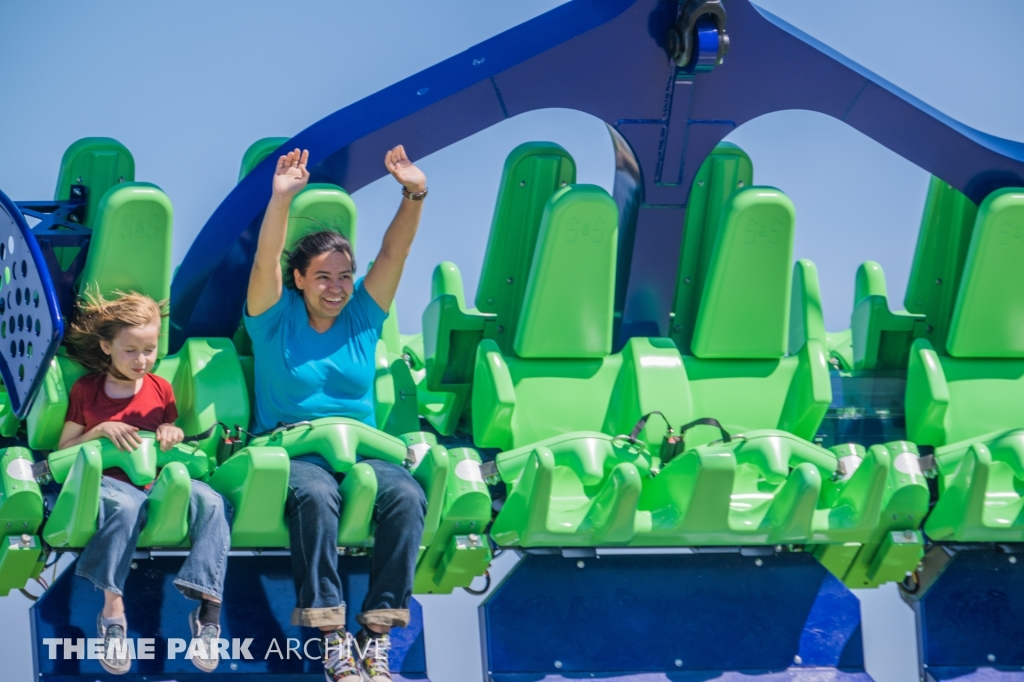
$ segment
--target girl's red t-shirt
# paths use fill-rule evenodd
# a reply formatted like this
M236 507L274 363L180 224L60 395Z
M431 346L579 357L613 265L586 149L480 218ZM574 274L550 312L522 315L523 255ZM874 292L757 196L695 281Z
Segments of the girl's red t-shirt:
M99 424L107 421L122 422L144 431L155 432L161 424L176 422L178 414L171 384L162 378L150 373L144 376L141 389L133 396L126 398L112 398L107 395L104 388L106 375L102 373L93 373L77 379L69 395L69 405L65 420L81 425L87 431ZM123 481L130 482L127 476L118 469L107 469L104 474Z
M145 375L141 389L133 396L126 398L112 398L107 395L104 388L106 375L102 373L92 373L77 380L71 390L66 420L81 425L87 431L101 423L109 421L122 422L142 430L155 432L161 424L176 422L178 414L171 384L164 379L151 373Z

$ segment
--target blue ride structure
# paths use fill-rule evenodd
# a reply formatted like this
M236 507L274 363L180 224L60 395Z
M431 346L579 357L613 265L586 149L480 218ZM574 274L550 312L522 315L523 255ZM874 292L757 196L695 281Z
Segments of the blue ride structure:
M292 596L283 506L290 456L318 450L342 474L339 564L349 602L357 604L367 587L377 481L364 457L403 463L423 488L429 505L413 592L448 593L484 575L496 551L516 551L521 560L479 607L485 679L506 682L546 679L866 679L858 601L850 589L896 582L916 613L922 678L1014 678L1024 674L1019 553L1024 552L1024 348L1020 262L1024 241L1024 145L984 134L944 115L746 0L573 0L323 118L294 137L259 140L245 153L238 184L215 211L170 279L171 204L156 186L136 182L132 155L115 140L91 137L72 146L62 162L55 201L12 201L0 192L0 372L4 388L0 466L0 591L24 588L56 554L78 551L95 531L101 470L117 465L138 483L151 483L150 512L129 580L131 637L153 639L127 680L206 680L170 644L186 610L170 583L188 548L186 512L191 479L205 480L235 507L223 633L235 653L214 675L282 682L320 673L316 659L268 654L316 634L289 624ZM393 308L377 350L374 429L342 417L302 423L251 435L252 347L238 322L278 149L310 149L311 185L292 202L289 241L317 224L358 240L353 192L381 177L380 151L401 140L417 159L513 116L553 106L586 112L607 123L616 163L613 191L576 183L574 159L554 142L532 142L513 150L506 163L474 307L453 263L437 265L421 335L401 336ZM891 310L881 267L869 261L858 270L850 330L826 335L815 264L793 260L793 205L779 189L756 186L750 157L722 139L746 121L788 108L818 111L842 121L933 174L903 310ZM171 302L156 372L173 383L192 445L160 454L150 440L127 456L99 443L57 450L70 387L84 371L61 348L65 325L90 286L104 292L135 290ZM87 582L67 569L32 608L34 660L41 681L79 680L101 674L97 661L70 654L90 629L96 596ZM426 678L424 628L416 604L412 624L393 635L395 678Z

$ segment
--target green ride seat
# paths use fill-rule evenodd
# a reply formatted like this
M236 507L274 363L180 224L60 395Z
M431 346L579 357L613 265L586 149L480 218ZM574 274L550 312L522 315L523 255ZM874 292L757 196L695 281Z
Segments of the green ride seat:
M179 445L164 454L144 433L143 444L132 453L122 453L104 438L64 450L56 450L66 414L71 386L86 370L61 352L47 370L42 387L26 419L28 446L46 453L51 476L63 486L43 534L51 545L59 547L81 547L95 531L98 513L99 483L104 468L121 467L138 486L155 482L142 542L160 546L177 546L186 538L190 478L206 479L216 465L217 449L223 430L215 428L219 422L228 426L249 423L249 403L241 367L229 339L189 339L176 355L166 356L166 320L154 372L173 384L179 416L177 423L187 434L206 435L200 442ZM166 195L152 184L116 182L99 201L92 225L93 234L78 287L79 295L98 294L111 299L121 292L139 292L162 302L169 298L172 210Z
M944 350L952 314L977 213L978 207L959 191L933 176L927 195L904 302L907 311L890 309L884 274L879 263L870 260L860 266L856 275L854 306L849 333L852 347L845 356L841 346L832 350L832 356L839 368L847 370L903 370L908 366L911 345L917 338L926 338L940 353Z
M1007 188L991 193L979 207L959 282L950 283L958 288L947 327L948 334L941 344L924 337L916 340L911 350L906 393L907 437L918 443L934 446L940 496L924 528L934 540L993 542L1018 542L1024 540L1024 498L1021 494L1024 478L1024 422L1020 408L1024 400L1024 276L1019 265L1024 254L1024 232L1018 227L1024 220L1024 189Z
M475 301L476 308L467 308L460 271L452 262L441 263L435 270L432 283L432 300L422 317L422 360L426 373L425 380L419 384L421 413L441 434L450 435L455 431L467 407L473 380L477 346L482 339L493 339L504 354L512 351L546 204L555 192L575 182L576 170L574 161L565 149L551 142L529 142L518 146L510 153L505 162Z
M641 445L636 453L615 436L629 432L644 413L659 409L674 425L683 420L687 407L681 390L682 362L670 339L633 338L619 353L612 353L618 210L610 196L600 187L573 184L552 195L545 209L511 349L504 352L495 338L478 342L471 397L471 424L475 444L506 450L497 457L498 469L510 492L491 532L502 543L525 546L627 544L641 525L636 507L642 478L651 474L651 459ZM659 440L665 427L648 423L639 435L649 443Z
M415 579L415 591L441 593L468 584L485 570L491 558L489 546L480 539L490 517L490 497L480 472L480 458L472 448L445 449L431 434L410 433L399 439L348 418L324 418L286 428L253 439L246 448L226 460L211 476L209 484L233 505L232 546L236 548L269 548L290 546L285 511L291 457L314 452L323 455L337 472L346 474L339 486L343 509L339 522L338 546L343 547L372 547L375 528L373 511L377 490L375 470L357 458L370 457L405 465L426 493L427 511Z

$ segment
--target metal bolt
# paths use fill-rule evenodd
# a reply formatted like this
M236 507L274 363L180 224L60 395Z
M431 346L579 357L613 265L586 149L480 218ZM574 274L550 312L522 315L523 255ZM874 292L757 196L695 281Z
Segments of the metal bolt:
M680 332L681 330L681 325L674 325L673 329L674 329L675 332Z
M503 325L499 325L497 329L498 333L504 333L505 329Z
M520 187L526 187L526 183L525 180L520 182Z
M32 537L30 535L26 534L22 534L21 537L21 543L26 546L30 545L32 541Z
M697 182L699 187L703 187L704 186L704 182L705 181L701 180Z
M761 558L757 558L754 563L756 564L754 565L759 567L763 565L763 561Z
M80 184L81 184L83 180L82 176L78 176L77 179L77 183Z
M560 184L561 187L563 187L567 186L567 182L566 181L562 181Z
M691 278L689 277L685 277L684 279L684 283L689 284L691 283Z
M930 333L934 331L934 327L931 325L927 325L926 331L929 333Z
M230 669L233 670L237 670L238 668L238 664L233 662L230 665Z
M484 63L485 62L485 58L481 57L482 58L477 58L473 60L472 65L474 66L478 66Z
M471 542L475 543L480 541L479 535L475 534L469 534L468 538Z
M582 560L578 560L576 566L581 569L585 567L585 562Z
M125 178L122 176L120 176L118 181L119 183L123 183L125 182Z
M739 187L743 187L744 185L744 181L740 180L737 185Z
M514 279L512 277L508 277L510 278L507 278L507 282L509 285L513 284Z
M794 659L794 664L799 665L803 664L802 663L802 657L799 655L795 655L793 661Z
M562 662L558 660L557 659L554 663L554 666L559 669L562 668Z
M942 280L941 278L937 278L936 281L936 285L940 285L942 284Z
M1017 561L1016 557L1011 555L1008 560L1010 564L1015 564Z
M991 662L995 662L996 658L997 657L993 654L988 654L987 657L988 661Z
M138 568L138 563L133 561L131 564L131 569L133 569L133 570Z
M674 664L675 662L676 667L681 667L683 663L681 659L675 659Z

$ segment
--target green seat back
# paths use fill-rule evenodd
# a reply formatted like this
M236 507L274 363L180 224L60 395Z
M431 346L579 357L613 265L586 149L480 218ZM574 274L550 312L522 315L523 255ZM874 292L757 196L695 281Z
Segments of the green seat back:
M923 335L939 353L944 353L951 320L974 227L978 208L970 199L943 181L933 177L929 187L904 302L907 312L926 315L926 325L923 330Z
M753 185L753 169L751 160L743 150L731 143L720 143L712 152L701 166L693 182L686 217L673 309L670 336L683 353L689 353L705 281L720 221L727 203L735 191Z
M103 137L89 137L78 140L67 149L62 159L54 198L58 201L70 200L71 187L76 184L85 185L88 189L86 217L83 224L90 227L94 225L98 207L107 190L121 183L133 182L135 178L135 162L129 150L115 139Z
M302 237L310 233L326 229L340 233L351 242L353 254L356 254L356 225L357 213L355 203L345 190L336 185L316 183L309 185L293 198L289 212L288 227L285 249L281 262L285 282L290 281L292 275L286 268L287 253Z
M173 208L167 196L157 186L147 183L124 183L112 187L104 196L98 207L86 261L79 283L79 294L93 293L109 298L114 297L116 292L135 292L146 295L159 302L168 300L170 295ZM163 318L158 355L163 356L167 351L167 318Z
M947 344L948 353L955 357L988 358L1024 358L1024 236L1024 189L1007 188L994 192L985 199L979 210L954 309Z
M792 282L792 263L795 211L789 199L777 189L764 187L750 187L737 191L729 201L722 218L703 288L693 336L692 355L702 358L765 359L782 357L787 352Z
M524 301L515 337L514 351L522 358L601 358L611 353L614 298L618 213L616 204L604 189L591 185L573 185L560 190L552 196L544 210L532 266L526 285Z
M1024 427L1021 406L1024 402L1024 280L1020 266L1024 251L1024 189L1003 189L990 194L979 207L950 324L945 354L938 348L932 349L926 339L918 339L912 350L907 385L908 438L936 446L956 443L997 431Z
M576 173L575 164L568 152L558 145L550 142L529 142L516 147L506 159L476 296L476 306L479 311L497 315L497 342L503 353L510 354L516 337L520 310L525 293L543 213L548 200L555 191L575 182Z
M782 429L808 440L813 437L831 398L825 351L826 343L817 270L809 260L792 263L795 211L789 199L776 188L743 186L718 189L719 216L712 222L697 222L693 229L706 232L702 238L692 237L683 247L706 249L705 254L693 254L680 260L691 267L680 271L677 291L675 324L684 327L693 323L688 352L684 352L684 389L691 407L690 418L716 417L731 432L745 432L752 429ZM707 161L705 187L711 182L711 171L718 168L728 186L741 184L735 177L750 165L739 150L726 150L724 157ZM696 444L720 437L716 428L698 426L686 441ZM677 343L686 344L686 333L680 330L675 337ZM691 309L693 292L699 292L695 310Z
M266 158L272 154L291 138L284 137L267 137L254 142L246 151L243 157L239 173L238 182L240 182L258 165Z

